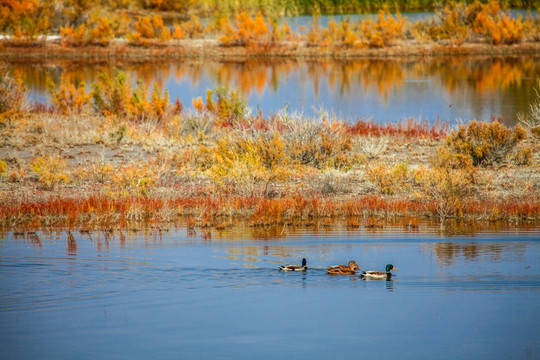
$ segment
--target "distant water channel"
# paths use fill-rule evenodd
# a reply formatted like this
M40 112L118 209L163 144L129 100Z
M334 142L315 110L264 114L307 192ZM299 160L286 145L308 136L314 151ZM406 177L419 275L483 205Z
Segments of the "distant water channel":
M74 233L42 231L22 235L9 232L0 235L0 352L3 359L327 359L363 358L370 359L540 359L540 306L540 227L504 228L496 230L445 232L421 223L418 228L391 227L349 230L337 228L279 229L270 234L253 228L195 232L182 228L165 231L151 229L132 231ZM328 276L324 270L327 265L347 263L352 258L364 269L383 269L388 262L399 269L390 281L363 280L356 276ZM307 257L309 270L301 273L282 273L277 270L280 264L298 263Z
M114 61L85 63L64 61L9 64L10 70L22 78L30 91L30 99L48 103L47 79L51 79L58 84L62 75L77 82L84 81L88 85L96 81L99 73L120 70L130 73L134 81L142 81L149 86L156 84L169 90L171 101L178 97L187 109L192 109L192 99L199 97L205 98L207 89L222 87L241 90L253 111L261 111L268 116L286 108L288 112L301 112L308 116L315 116L322 111L333 113L345 120L368 119L381 123L401 121L410 117L431 122L441 121L453 124L474 119L489 120L491 116L500 117L508 125L517 123L517 114L527 112L536 95L534 89L536 79L540 77L540 57L530 55L507 57L465 56L428 58L410 57L388 59L363 59L347 61L321 60L314 61L278 59L270 60L229 61L221 62L205 60L197 61L168 61L129 63Z

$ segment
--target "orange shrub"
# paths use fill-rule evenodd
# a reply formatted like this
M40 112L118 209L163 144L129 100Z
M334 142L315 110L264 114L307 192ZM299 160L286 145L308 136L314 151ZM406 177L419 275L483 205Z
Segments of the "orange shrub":
M42 183L45 188L49 190L61 183L66 183L70 180L66 172L66 161L62 158L58 156L38 156L30 161L30 168L39 176L38 180Z
M151 18L147 16L138 19L135 25L136 31L126 35L131 44L142 46L149 46L155 43L165 43L171 39L171 33L169 29L163 25L163 20L160 15L156 15Z
M74 47L87 45L88 41L86 34L86 25L82 23L79 27L71 26L66 25L65 27L60 27L60 32L62 39L62 44L65 46L74 46Z
M8 72L5 66L0 65L0 124L1 124L10 119L15 119L23 115L26 109L26 90L21 81L13 78Z
M520 42L524 36L524 27L521 18L511 18L504 12L496 16L491 15L487 10L485 10L477 14L473 28L476 33L484 35L490 43L497 45L502 43L509 44Z
M78 114L82 113L88 106L92 95L89 91L87 94L85 83L81 82L77 87L62 74L61 83L59 89L55 89L55 85L51 80L48 85L49 87L49 92L51 96L51 101L56 108L56 109L65 114L73 113Z
M496 121L488 123L484 122L478 122L475 120L466 125L462 125L457 131L453 131L446 139L446 145L455 156L460 157L469 157L474 166L496 164L506 160L507 155L514 150L516 144L525 138L526 134L525 130L519 125L515 126L512 130L508 128ZM459 160L460 164L464 161Z
M404 18L399 14L395 17L388 15L381 9L375 19L368 18L359 25L365 39L364 44L370 47L378 48L390 46L399 38L404 36L404 27L407 21L406 17Z
M245 47L262 45L268 43L270 33L265 20L261 12L257 13L255 19L253 19L243 12L236 16L236 21L235 26L226 26L224 35L219 40L226 46L247 46Z
M187 38L191 39L196 38L202 36L205 30L203 25L199 22L198 17L193 15L189 21L185 22L180 25L174 25L174 31L172 35L173 39L180 39Z

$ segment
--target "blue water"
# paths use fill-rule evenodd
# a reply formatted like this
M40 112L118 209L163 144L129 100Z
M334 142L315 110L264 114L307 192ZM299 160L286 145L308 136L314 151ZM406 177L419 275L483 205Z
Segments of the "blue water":
M284 17L281 21L285 20L289 26L292 32L301 32L303 28L305 32L313 27L313 17L308 15L304 16ZM328 28L328 25L332 19L338 23L344 18L348 17L351 23L354 23L361 19L378 16L375 14L365 14L360 15L354 14L348 15L323 15L319 17L318 22L320 27ZM424 21L435 18L436 14L433 12L405 12L400 15L407 18L408 22L413 23L421 20ZM535 9L531 10L515 9L508 10L510 17L515 18L521 17L521 18L525 19L529 17L534 18L538 17L538 11ZM396 17L397 13L392 13L389 15Z
M22 237L8 233L0 242L0 354L2 359L148 359L248 359L259 358L332 359L350 357L374 359L540 359L540 262L540 231L534 228L528 231L491 232L449 237L432 232L411 232L401 229L379 232L330 230L319 233L309 229L298 233L284 232L280 238L255 239L248 234L235 236L215 232L211 238L201 236L189 237L185 228L164 232L116 233L113 237L97 232L86 234L73 233L77 243L68 245L66 233L37 233L39 241L33 236ZM327 265L347 263L352 258L364 269L382 270L388 262L399 269L391 281L365 281L356 276L328 276L324 270ZM280 264L299 263L302 257L307 257L309 270L304 273L281 273L277 269Z
M518 113L527 113L536 99L535 87L540 74L540 59L533 56L517 57L477 57L382 59L360 59L352 61L334 61L330 60L312 61L277 60L271 61L254 60L237 62L197 61L164 61L132 64L128 63L92 64L55 62L18 64L11 64L11 69L23 78L29 91L29 99L48 103L47 76L59 83L63 73L87 84L89 92L100 71L113 73L118 69L130 74L133 81L143 81L150 87L158 83L162 89L167 89L172 103L178 96L186 111L193 111L192 100L198 97L205 99L207 90L221 88L237 89L247 101L252 113L261 111L269 117L285 108L289 113L298 112L310 117L316 117L320 114L332 113L344 120L371 119L378 123L398 122L411 118L434 123L439 120L454 125L474 119L488 121L492 115L496 117L501 116L504 123L511 125L517 123Z

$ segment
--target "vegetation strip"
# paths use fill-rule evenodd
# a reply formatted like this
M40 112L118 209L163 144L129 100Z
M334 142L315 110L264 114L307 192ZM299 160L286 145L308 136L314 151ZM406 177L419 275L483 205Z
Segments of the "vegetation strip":
M489 122L472 121L452 131L442 124L431 125L411 120L398 124L381 125L364 121L345 123L322 112L314 119L282 111L268 117L250 112L243 97L238 92L225 89L209 90L206 97L191 100L195 111L185 111L180 100L171 102L167 92L157 87L149 89L141 83L133 89L129 75L119 72L114 76L102 74L89 92L84 84L75 85L65 78L59 87L51 86L52 106L27 105L25 88L5 71L0 81L0 222L3 227L70 226L125 224L132 221L173 222L187 218L200 227L220 226L242 218L253 226L323 224L344 221L351 227L358 226L362 219L373 216L434 217L440 219L470 219L540 221L540 150L540 98L531 107L530 112L521 116L521 124L509 129L494 118Z
M50 3L33 0L13 0L5 5L0 5L0 31L6 32L0 44L0 53L7 58L54 57L88 58L105 57L214 57L218 58L267 57L331 57L338 58L412 55L419 56L449 54L522 54L539 52L540 20L538 16L514 17L497 1L466 3L451 3L436 11L435 16L412 23L398 13L393 15L381 9L375 16L359 16L356 21L345 15L338 21L332 19L326 27L319 24L317 11L310 27L292 31L286 22L273 17L265 17L261 11L253 16L246 12L236 12L234 17L219 12L204 26L194 14L186 21L166 26L161 14L135 16L126 10L101 8L85 14L63 15L48 7Z

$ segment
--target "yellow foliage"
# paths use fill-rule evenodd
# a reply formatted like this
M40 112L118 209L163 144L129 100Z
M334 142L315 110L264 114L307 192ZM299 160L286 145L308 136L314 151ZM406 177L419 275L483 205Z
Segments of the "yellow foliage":
M399 163L389 169L384 163L368 170L367 175L370 181L378 185L381 194L394 194L399 191L406 191L409 187L408 182L409 182L411 175L407 165L403 163Z
M124 165L117 171L110 175L112 185L116 188L116 192L123 196L132 195L136 195L149 196L150 191L157 181L157 174L152 166L134 163L135 164Z
M398 38L403 37L403 30L408 18L403 17L398 13L396 17L385 14L385 12L381 10L375 19L368 18L360 24L360 28L365 39L365 44L370 47L378 48L385 47L392 45Z
M485 4L476 1L471 4L467 5L463 3L450 3L437 13L437 18L424 22L418 22L411 31L414 37L421 40L427 38L434 40L448 40L455 45L461 45L467 40L474 40L473 34L484 38L489 42L493 44L510 44L519 42L525 37L525 32L530 26L531 22L523 22L521 18L512 19L509 15L501 9L501 5L499 1L493 0Z
M24 21L17 25L13 29L13 41L15 45L31 46L36 44L36 40L40 37L44 41L44 36L46 32L51 26L48 16L36 16L32 17L29 13L29 15L24 17Z
M218 140L213 153L212 166L205 172L220 185L224 185L227 180L243 188L241 190L247 194L252 194L257 184L264 184L263 192L267 193L268 185L272 182L286 179L290 173L286 166L288 161L283 140L278 132L262 134L256 136L250 136L240 132L236 132L227 137Z
M116 116L123 117L128 116L128 106L131 102L132 94L131 81L129 76L122 72L118 72L113 78L107 73L99 73L97 83L92 84L93 92L92 90L93 107L98 113L107 116Z
M200 113L206 111L213 114L217 117L216 125L221 126L230 126L234 120L244 118L248 111L247 106L247 102L238 91L221 88L217 89L213 90L208 89L207 91L205 105L200 97L193 100L193 107Z
M170 40L172 36L170 30L164 26L163 19L159 14L152 17L147 16L139 18L135 25L136 31L132 33L127 34L127 37L130 42L135 45L149 46L157 41L159 43L165 43Z
M15 119L21 116L25 113L26 93L26 89L20 80L12 78L8 72L6 67L0 65L0 124L1 124L10 119Z
M90 91L87 94L85 82L82 82L76 87L74 83L69 80L63 72L61 79L61 83L59 89L56 89L52 79L49 83L49 92L51 96L51 101L56 108L56 109L65 114L73 113L78 114L82 113L88 106L92 95Z
M424 193L430 198L436 201L436 211L441 219L451 216L459 216L463 215L463 205L466 204L468 198L474 194L474 186L476 182L476 169L471 166L455 169L449 166L436 166L428 170L422 168L415 172L415 182L420 185Z
M121 20L118 16L111 16L98 12L94 12L88 21L82 24L77 27L71 26L60 27L60 32L62 39L62 44L65 46L84 46L90 44L103 46L107 46L114 37L115 35L115 31L114 27L116 22Z
M504 12L496 16L491 15L487 9L477 14L473 28L476 33L484 35L488 40L490 42L497 45L502 43L509 44L520 42L524 36L524 28L522 18L511 18Z
M174 30L172 34L172 38L176 40L184 39L186 36L186 32L183 30L181 26L175 25L174 28Z
M0 161L0 177L4 177L7 172L7 163L5 161L1 160Z
M86 25L82 23L79 27L75 28L74 26L70 26L60 27L60 32L62 39L62 44L65 46L83 46L87 44L86 33Z
M319 33L313 31L308 34L308 39L315 42L319 41L319 46L327 46L352 48L352 47L361 46L360 37L351 29L349 17L343 18L339 24L332 18L329 23L328 28Z
M113 116L124 117L130 120L140 121L149 120L156 120L161 121L164 117L169 109L169 96L167 88L163 93L158 85L154 85L152 92L148 97L148 89L142 81L138 81L136 89L131 88L131 77L124 73L118 72L114 78L106 73L99 74L97 83L92 84L92 96L94 108L97 112L107 116Z
M441 154L450 152L460 165L468 162L464 159L469 158L475 166L496 164L506 160L507 155L515 148L516 144L526 137L526 132L519 124L512 129L510 129L498 122L478 122L475 120L466 125L462 125L457 131L453 131L446 139L446 144L447 150L441 149Z
M205 107L203 101L202 102L202 98L203 97L193 98L192 103L193 107L200 113L202 113L203 112Z
M271 35L271 40L272 42L283 41L283 40L291 38L291 32L290 28L285 20L283 20L283 22L281 26L279 24L277 19L273 17L270 21L270 24L272 28Z
M246 47L263 45L269 42L269 37L270 33L267 25L262 13L258 12L254 20L244 12L241 12L236 18L235 28L229 25L225 25L224 35L219 40L226 46L246 46Z
M95 25L90 29L90 33L89 35L91 43L99 45L104 46L108 45L111 40L114 36L114 31L109 20L105 17L102 17L92 25Z
M30 168L39 176L38 180L43 184L46 189L52 189L59 184L69 182L69 176L65 173L67 165L64 159L58 156L39 156L30 161Z

